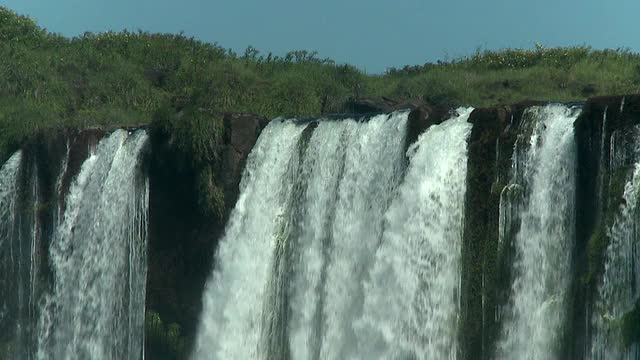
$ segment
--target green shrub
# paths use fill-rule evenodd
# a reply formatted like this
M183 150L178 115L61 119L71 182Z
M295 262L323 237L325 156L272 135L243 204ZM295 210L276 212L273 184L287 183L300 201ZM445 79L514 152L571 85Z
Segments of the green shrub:
M587 244L587 256L588 268L586 276L582 280L584 284L592 284L597 280L596 277L601 271L603 263L604 253L609 242L608 235L604 232L603 225L595 229Z
M65 38L39 28L32 20L0 6L0 152L0 160L26 136L36 130L62 126L121 125L126 122L141 124L150 122L158 111L168 107L175 109L201 109L217 113L234 111L253 112L269 117L286 116L311 116L329 112L341 112L346 99L363 96L423 99L429 102L456 105L487 106L530 99L561 101L576 101L588 96L611 93L634 93L640 90L640 56L625 49L594 50L586 46L546 48L539 44L533 49L479 50L471 56L390 70L381 75L368 75L350 65L338 64L311 51L297 50L282 56L261 53L251 46L240 56L215 44L204 43L180 34L155 34L139 31L88 33L72 38ZM182 129L197 136L201 124L185 115L178 121L185 121L184 128L194 125L194 130ZM200 150L207 145L196 139Z
M147 357L152 359L167 360L173 360L186 359L185 339L181 334L181 330L179 325L174 323L167 325L164 324L158 313L151 311L147 311L145 319L145 347L148 352Z

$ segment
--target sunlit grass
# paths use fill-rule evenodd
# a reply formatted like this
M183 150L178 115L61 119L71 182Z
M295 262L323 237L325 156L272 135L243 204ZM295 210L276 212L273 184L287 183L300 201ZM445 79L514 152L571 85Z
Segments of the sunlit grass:
M236 111L257 113L268 117L285 116L309 116L345 110L342 105L349 97L382 96L454 105L488 106L512 103L527 99L550 101L573 101L596 95L636 93L640 91L640 55L624 50L593 50L587 47L546 48L539 44L533 49L507 49L496 51L477 51L473 55L448 61L389 70L382 75L367 75L350 65L339 65L312 52L294 51L281 57L261 53L250 47L241 56L214 44L204 43L180 34L153 34L142 32L108 32L99 34L87 33L71 40L43 30L32 20L0 7L0 162L27 136L39 129L64 126L88 126L104 124L149 123L160 109L171 109L176 115L185 108L219 112ZM213 115L209 121L221 121Z

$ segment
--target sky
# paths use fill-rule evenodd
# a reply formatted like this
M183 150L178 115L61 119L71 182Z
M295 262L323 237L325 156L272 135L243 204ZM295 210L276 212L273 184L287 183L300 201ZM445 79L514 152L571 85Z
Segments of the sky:
M369 73L383 73L387 68L446 60L472 54L478 49L533 48L536 41L545 46L589 45L597 49L623 47L640 53L640 25L637 20L640 9L640 0L344 0L55 0L0 0L0 5L31 17L47 30L67 36L79 35L87 31L95 32L124 30L176 33L182 31L186 35L243 53L247 46L253 46L265 54L285 55L288 51L302 49L318 52L320 56L332 58L338 63L349 63Z

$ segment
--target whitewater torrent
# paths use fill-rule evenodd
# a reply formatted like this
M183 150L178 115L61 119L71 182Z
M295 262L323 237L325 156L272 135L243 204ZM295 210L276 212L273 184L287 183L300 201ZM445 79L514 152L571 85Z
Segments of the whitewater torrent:
M58 222L50 247L50 261L54 275L52 293L46 296L40 316L38 331L37 359L134 359L142 357L146 271L146 242L148 199L148 180L140 169L141 153L148 142L145 131L139 131L130 136L127 131L118 130L101 141L84 162L65 199L64 213Z
M526 149L515 149L513 158L514 182L524 191L522 207L516 217L520 219L520 228L514 239L516 257L514 261L514 277L510 303L504 314L503 327L497 347L497 359L551 359L559 357L567 311L566 304L571 278L571 255L574 243L576 162L576 146L573 124L580 110L559 105L529 108L525 114L525 120L531 121L532 132ZM512 198L504 195L503 200ZM509 207L501 205L505 210Z
M459 117L433 127L409 150L410 163L406 177L400 187L406 164L404 148L408 112L376 116L364 122L349 119L308 124L276 120L267 126L250 155L242 182L240 196L216 255L215 269L204 293L204 307L194 355L194 359L287 359L363 359L411 356L422 359L445 354L455 356L460 254L466 169L466 141L471 125L466 122L471 109L462 109Z
M0 169L0 288L2 292L0 299L0 355L7 354L24 355L22 347L24 342L25 324L28 320L22 310L25 304L25 289L20 280L23 260L22 251L23 247L20 242L20 224L16 216L19 203L19 195L18 180L22 159L22 152L16 152ZM14 345L9 348L2 348L9 343Z
M460 115L441 124L430 127L409 150L410 162L405 178L385 217L386 225L381 246L377 251L375 263L365 288L365 309L363 319L356 324L359 335L358 357L362 359L455 359L457 351L457 333L459 306L460 263L464 214L464 197L466 189L467 139L472 126L466 121L472 109L459 109Z
M276 235L284 214L284 207L290 194L287 170L305 126L274 120L264 129L248 159L240 187L240 195L226 228L226 232L220 243L215 260L216 268L205 289L203 313L196 345L196 357L204 359L256 359L262 321L262 309L274 250L284 245L282 237Z
M632 153L633 169L624 187L623 200L618 210L613 224L606 234L609 240L604 262L604 274L598 289L598 297L596 301L591 321L593 326L589 359L598 360L612 359L623 360L634 360L640 358L640 349L637 343L628 348L624 347L621 340L620 321L625 313L632 310L634 305L640 296L640 263L638 230L640 226L638 207L638 200L640 184L640 128L636 127L634 131L633 142L625 145L624 139L618 139L621 134L615 133L611 135L610 167L615 168L625 165L625 154ZM626 151L629 147L634 148L632 152Z

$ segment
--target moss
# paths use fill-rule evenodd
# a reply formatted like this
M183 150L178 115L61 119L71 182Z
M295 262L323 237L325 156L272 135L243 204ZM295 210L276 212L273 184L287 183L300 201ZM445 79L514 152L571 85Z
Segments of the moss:
M623 195L627 180L632 169L629 165L611 171L606 189L604 193L607 199L605 202L603 217L599 225L593 231L587 243L587 272L582 277L583 284L594 284L603 269L605 253L610 240L606 232L613 224L621 206L624 201Z
M596 280L601 268L603 264L604 253L609 242L609 239L604 230L604 226L600 226L595 229L587 244L587 258L588 268L587 273L583 276L582 281L585 284L593 284Z
M13 343L10 341L0 341L0 359L10 359L12 354L13 354Z
M177 161L178 166L193 175L194 187L197 191L195 201L198 205L201 214L205 216L213 216L217 219L222 219L224 214L225 200L224 192L215 169L219 168L221 160L222 138L224 124L221 115L201 108L189 107L179 110L180 104L174 104L174 106L165 106L158 109L153 116L152 132L159 133L168 138L168 142L171 146Z
M628 347L634 343L640 342L640 300L638 300L635 305L633 309L625 314L622 318L622 340L624 345Z
M224 192L221 186L217 185L213 171L208 165L198 172L197 178L198 186L197 188L200 195L198 198L198 203L201 210L205 215L213 216L217 219L222 219L225 207L225 199Z
M623 197L626 184L632 169L630 166L625 166L612 171L609 180L609 200L607 208L607 215L606 220L612 224L615 216L618 212L620 205L622 205L624 201Z
M46 213L50 210L51 206L51 203L49 202L39 202L34 205L34 212L39 216Z
M187 355L185 349L185 339L181 334L181 330L179 325L174 323L167 325L164 324L158 313L151 311L147 311L145 319L145 340L146 344L145 348L149 351L148 357L153 359L170 360L186 359Z

